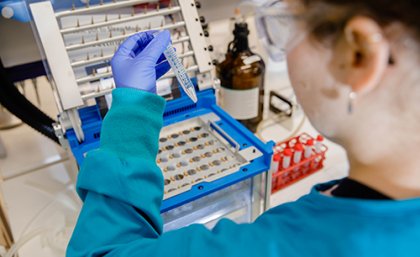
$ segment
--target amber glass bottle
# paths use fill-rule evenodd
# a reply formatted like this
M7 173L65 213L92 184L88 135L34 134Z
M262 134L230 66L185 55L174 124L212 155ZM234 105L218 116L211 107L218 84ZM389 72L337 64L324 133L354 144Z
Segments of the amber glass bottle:
M246 22L236 22L234 32L234 40L228 44L228 50L224 61L217 65L217 73L221 82L220 99L220 103L222 108L252 131L255 132L257 127L263 116L264 90L264 81L265 65L261 57L250 50L248 40L249 30Z

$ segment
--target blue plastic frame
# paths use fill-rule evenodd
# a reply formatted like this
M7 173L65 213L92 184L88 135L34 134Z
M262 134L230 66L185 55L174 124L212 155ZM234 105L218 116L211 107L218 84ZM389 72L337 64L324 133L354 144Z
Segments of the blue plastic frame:
M161 211L163 213L187 203L195 200L239 182L262 173L269 170L272 156L274 143L270 142L265 144L241 124L216 105L216 100L213 88L202 91L198 91L197 94L199 100L195 105L184 93L180 98L168 101L164 114L164 126L166 126L209 113L215 113L221 120L215 123L220 127L240 144L240 149L254 146L264 154L245 166L240 168L237 172L212 182L203 182L193 186L190 190L170 198L163 201ZM79 110L80 116L83 124L82 128L85 134L85 142L79 143L73 130L69 130L66 134L68 140L72 151L79 165L83 162L85 153L99 147L100 130L102 123L102 119L97 106L91 106Z

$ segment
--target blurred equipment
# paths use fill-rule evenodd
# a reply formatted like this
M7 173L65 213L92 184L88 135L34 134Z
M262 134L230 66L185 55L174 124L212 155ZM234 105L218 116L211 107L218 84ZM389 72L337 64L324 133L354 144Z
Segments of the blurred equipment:
M2 17L6 18L7 19L12 19L17 20L23 22L28 22L30 19L27 8L26 7L26 2L23 0L6 0L4 1L0 1L0 9Z
M250 50L248 39L249 32L248 25L238 13L235 23L235 27L233 32L234 36L234 40L229 43L226 55L226 59L217 66L217 73L221 83L220 95L222 108L252 131L256 132L258 124L263 120L264 98L264 83L265 65L261 57Z
M325 154L328 149L323 143L323 137L319 135L316 139L305 133L278 144L276 144L272 162L273 181L272 182L272 194L308 176L322 169L325 158Z
M270 91L269 102L269 108L274 114L279 115L290 117L293 115L294 104L288 99L284 96L275 91Z
M13 128L22 124L22 121L18 119L14 116L6 109L1 105L0 106L0 130L5 129Z
M256 19L256 24L259 37L270 56L273 60L279 62L285 60L287 52L292 49L304 38L307 33L299 29L302 25L298 23L303 20L298 5L293 5L287 1L275 0L265 0L261 1L257 0L251 0L260 8L257 8Z
M59 120L54 126L55 133L64 147L69 146L80 166L87 152L99 147L100 132L103 118L111 104L112 98L110 94L115 87L110 66L110 60L120 43L135 33L150 30L169 30L176 53L192 81L198 102L193 103L185 92L180 90L173 71L163 76L158 82L157 92L167 100L157 162L162 169L165 178L164 199L161 210L164 218L166 231L195 223L203 223L211 227L219 218L228 217L238 222L251 222L268 207L271 182L270 168L273 143L264 144L245 128L217 106L214 88L218 81L213 78L214 68L209 54L210 48L207 42L197 10L199 3L190 0L166 1L124 0L126 1L88 1L82 7L78 1L71 3L65 1L53 6L49 0L29 4L36 29L36 33L45 55L60 111ZM260 62L250 58L250 65Z
M42 246L49 249L53 255L51 256L65 256L65 251L77 220L82 203L76 193L74 185L65 185L65 188L57 192L50 192L50 188L38 188L39 185L28 182L25 186L32 188L39 192L47 196L52 199L39 209L39 210L24 226L13 244L7 247L8 249L7 253L0 256L9 257L17 256L19 250L36 239L38 239L42 242Z
M49 117L28 100L26 98L12 82L10 79L10 76L8 72L3 66L3 65L0 59L0 104L3 106L18 118L42 134L54 141L59 142L54 132L52 125L55 121ZM24 91L24 87L23 85L22 91Z
M6 250L13 246L13 242L14 244L13 238L8 219L3 199L3 195L1 193L0 198L0 250L2 246ZM1 147L1 137L0 139L0 149ZM1 148L0 150L0 155L1 153Z

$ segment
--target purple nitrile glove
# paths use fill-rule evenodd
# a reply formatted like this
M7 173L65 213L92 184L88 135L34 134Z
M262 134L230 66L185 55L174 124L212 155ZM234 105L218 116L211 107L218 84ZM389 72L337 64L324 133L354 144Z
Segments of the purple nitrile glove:
M115 83L117 88L134 88L152 93L156 93L156 80L169 71L170 66L163 54L164 51L171 42L169 31L165 30L160 32L155 31L151 31L139 33L132 36L122 43L112 59L111 64Z

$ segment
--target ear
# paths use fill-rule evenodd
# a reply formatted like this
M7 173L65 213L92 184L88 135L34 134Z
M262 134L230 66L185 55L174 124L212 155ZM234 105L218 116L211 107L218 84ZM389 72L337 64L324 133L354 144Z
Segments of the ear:
M347 22L343 36L341 36L333 50L333 58L331 64L331 69L336 79L340 82L352 87L352 91L356 93L360 93L369 91L375 88L379 83L388 65L390 54L390 50L389 43L383 35L383 31L380 25L374 20L368 17L362 16L355 16Z

